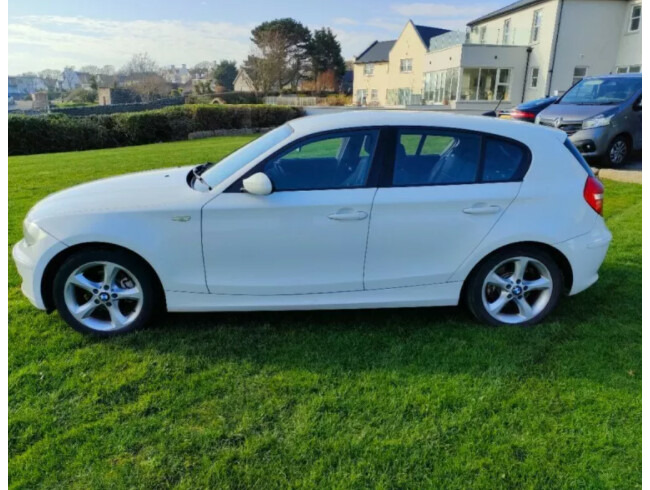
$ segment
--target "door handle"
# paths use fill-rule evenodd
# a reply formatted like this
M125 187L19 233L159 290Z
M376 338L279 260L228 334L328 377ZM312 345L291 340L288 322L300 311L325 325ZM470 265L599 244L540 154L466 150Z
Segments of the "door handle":
M328 218L332 220L345 221L362 220L368 218L368 213L363 211L345 210L341 210L336 213L329 215Z
M500 212L501 207L497 205L489 205L479 204L468 208L463 209L463 212L467 214L479 215L483 215L494 214Z

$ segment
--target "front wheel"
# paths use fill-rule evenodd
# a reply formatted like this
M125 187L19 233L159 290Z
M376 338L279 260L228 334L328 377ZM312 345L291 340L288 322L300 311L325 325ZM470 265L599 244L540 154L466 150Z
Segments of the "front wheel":
M604 156L604 163L611 167L619 167L624 164L631 151L631 146L629 140L625 136L619 135L610 143Z
M473 274L469 281L467 291L468 306L477 319L493 325L515 324L520 325L532 325L540 322L556 307L561 293L563 283L561 270L551 256L541 250L530 248L504 250L487 258Z
M155 284L150 269L138 258L125 251L102 249L81 251L69 257L63 264L54 278L54 301L61 317L77 331L107 336L132 331L144 325L152 318L157 300Z

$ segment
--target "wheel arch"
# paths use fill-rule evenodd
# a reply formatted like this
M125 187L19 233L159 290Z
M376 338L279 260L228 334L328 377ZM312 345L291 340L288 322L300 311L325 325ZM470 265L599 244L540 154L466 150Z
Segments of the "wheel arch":
M52 312L55 308L53 290L54 279L59 268L68 257L83 250L91 249L95 250L100 249L124 251L141 260L149 269L152 274L162 306L166 309L166 299L165 292L158 274L149 262L139 254L128 248L114 244L105 242L85 242L68 247L63 250L53 257L46 266L41 279L41 296L47 312Z
M466 298L466 289L470 280L482 264L490 257L505 250L513 248L522 248L529 247L544 251L550 255L560 268L563 278L563 291L566 295L571 289L573 284L573 271L570 263L566 256L558 249L546 243L533 241L522 241L502 246L492 251L486 255L475 264L465 279L461 291L461 298Z

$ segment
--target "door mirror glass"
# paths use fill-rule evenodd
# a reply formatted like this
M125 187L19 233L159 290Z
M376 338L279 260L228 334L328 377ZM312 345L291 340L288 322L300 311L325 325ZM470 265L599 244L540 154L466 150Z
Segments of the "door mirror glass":
M257 195L268 195L272 193L273 187L272 182L266 174L262 172L258 172L247 178L243 180L243 190L250 194Z
M635 109L641 111L642 109L642 101L640 98L637 103L635 105Z

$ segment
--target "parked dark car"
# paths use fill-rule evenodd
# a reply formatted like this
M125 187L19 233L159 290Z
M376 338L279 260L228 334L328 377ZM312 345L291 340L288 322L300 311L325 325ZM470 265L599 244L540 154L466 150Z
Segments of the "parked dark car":
M506 119L511 119L525 121L534 123L537 114L557 100L557 97L552 96L550 97L535 99L521 104L509 111L503 111L498 117Z

